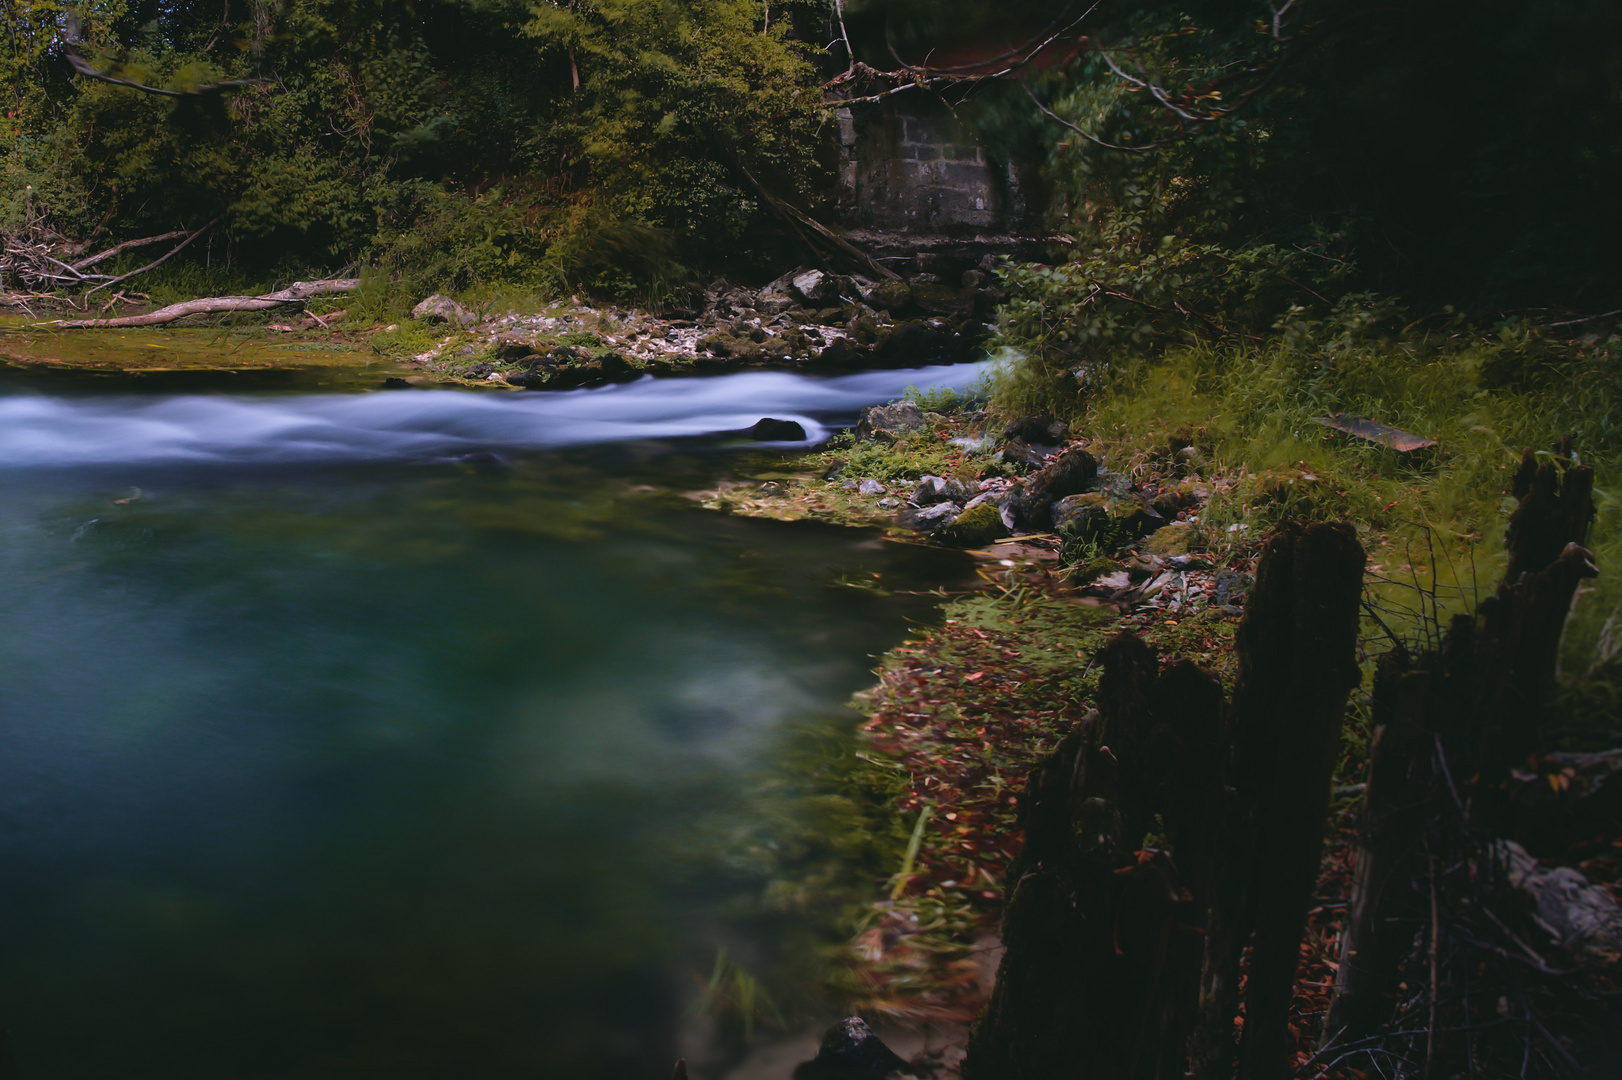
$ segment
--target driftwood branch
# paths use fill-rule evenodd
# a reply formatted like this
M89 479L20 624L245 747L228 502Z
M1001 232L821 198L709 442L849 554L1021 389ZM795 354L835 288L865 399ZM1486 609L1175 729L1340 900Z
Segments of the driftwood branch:
M127 250L188 236L187 230L182 229L151 236L122 242L94 255L75 261L71 265L74 270L82 272L93 266Z
M64 320L49 324L58 329L83 329L145 326L166 324L191 315L227 312L266 310L288 304L302 303L315 296L350 292L360 285L358 277L294 283L286 289L256 296L235 296L200 298L171 305L146 314L103 319Z
M155 268L183 249L223 219L223 214L188 235L177 245L158 259L137 269L107 280L87 291L86 297L95 292L151 270Z

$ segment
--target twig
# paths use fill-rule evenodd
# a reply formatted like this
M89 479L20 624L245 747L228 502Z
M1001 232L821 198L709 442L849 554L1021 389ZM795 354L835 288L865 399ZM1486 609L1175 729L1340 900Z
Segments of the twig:
M1577 325L1587 322L1610 318L1622 314L1622 309L1570 320L1550 323L1550 327L1559 327Z

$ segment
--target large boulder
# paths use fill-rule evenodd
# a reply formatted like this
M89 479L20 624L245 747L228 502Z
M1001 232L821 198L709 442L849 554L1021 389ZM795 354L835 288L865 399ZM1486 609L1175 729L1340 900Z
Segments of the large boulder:
M928 424L922 410L914 402L902 401L886 406L872 406L862 410L855 431L857 441L873 440L892 442L906 432L923 428Z
M471 326L478 321L474 314L452 299L441 294L435 294L419 302L413 309L411 315L413 319L430 323L447 323L460 329Z
M854 288L847 279L815 269L811 269L795 273L790 280L790 286L793 292L809 306L820 306L838 303L846 293L855 292Z
M1162 526L1148 538L1147 550L1152 555L1168 559L1175 556L1188 555L1199 538L1197 529L1193 524L1185 522L1176 522Z
M1059 500L1083 494L1097 482L1097 463L1090 453L1078 446L1062 453L1051 463L1012 487L1000 502L1002 520L1009 529L1043 530L1056 521L1050 514L1050 510Z
M868 350L859 343L854 343L847 337L836 338L818 352L816 358L819 363L833 367L848 368L865 366L868 358Z
M942 284L926 283L916 277L911 284L912 300L919 308L931 314L947 316L951 315L962 316L971 314L975 308L974 290L965 290Z
M901 314L911 308L913 302L911 288L905 281L892 280L879 283L863 298L873 307L880 310L888 310L893 316Z

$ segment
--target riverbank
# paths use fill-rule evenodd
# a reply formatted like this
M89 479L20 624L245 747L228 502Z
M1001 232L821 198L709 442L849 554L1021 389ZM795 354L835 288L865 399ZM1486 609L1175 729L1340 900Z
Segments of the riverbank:
M981 565L981 586L972 595L944 598L941 617L882 658L874 687L859 696L862 756L881 764L856 770L853 784L890 807L891 875L873 882L873 900L852 917L836 991L853 1012L934 1029L936 1038L956 1039L986 999L1008 869L1018 845L1018 800L1026 774L1091 708L1099 673L1090 658L1116 631L1135 630L1166 660L1185 656L1232 681L1231 643L1261 536L1285 515L1350 520L1370 553L1362 652L1366 673L1393 642L1417 642L1456 613L1472 609L1500 574L1512 457L1491 461L1491 447L1530 435L1516 401L1467 396L1472 412L1434 408L1451 378L1466 383L1475 367L1468 356L1419 363L1401 356L1387 358L1385 419L1409 420L1417 403L1434 406L1422 434L1442 436L1416 453L1318 428L1279 434L1240 371L1214 384L1174 361L1095 401L1081 430L1035 454L1022 436L1052 418L995 419L976 403L913 395L922 424L910 431L844 441L780 464L780 472L702 494L706 505L736 514L871 522L926 542L969 547ZM1302 950L1290 1027L1297 1066L1314 1055L1337 971L1371 733L1372 705L1366 685L1352 699L1337 761L1330 831ZM1606 614L1616 586L1601 579L1602 592L1580 591L1564 645L1571 658L1551 712L1546 748L1566 752L1608 747L1602 688L1616 682ZM982 498L1017 519L1038 476L1079 451L1099 467L1088 492L1051 503L1046 531L1013 522L1012 536L969 544L952 526ZM1537 853L1550 872L1563 866L1614 892L1622 865L1586 835L1570 850L1546 844ZM1562 784L1558 754L1528 766L1522 785ZM1616 547L1614 508L1606 503L1589 542L1602 554ZM1286 396L1292 391L1275 367L1266 391ZM1247 410L1222 400L1237 392L1251 399Z
M306 365L357 364L408 385L480 386L493 389L564 389L630 380L648 375L708 374L757 369L835 372L959 362L973 358L1003 292L993 284L988 268L964 270L950 283L931 273L883 283L801 267L758 289L723 280L693 294L691 306L653 311L525 295L459 299L437 294L419 299L404 319L368 296L364 282L357 296L314 298L295 310L187 318L171 327L57 331L39 299L26 315L0 320L0 359L13 364L137 372L182 369L238 370ZM155 303L128 304L117 314L140 314Z

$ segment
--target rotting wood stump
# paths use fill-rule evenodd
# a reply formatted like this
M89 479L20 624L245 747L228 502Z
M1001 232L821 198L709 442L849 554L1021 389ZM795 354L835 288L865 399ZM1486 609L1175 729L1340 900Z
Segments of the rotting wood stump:
M988 1010L972 1034L962 1069L965 1080L1175 1079L1192 1064L1198 1076L1232 1077L1241 953L1251 947L1241 1076L1270 1079L1286 1075L1287 1013L1298 948L1318 866L1335 752L1347 694L1357 681L1356 643L1364 554L1349 525L1284 523L1268 537L1239 637L1239 680L1230 710L1215 676L1184 660L1162 669L1155 651L1128 631L1104 648L1098 706L1031 775L1022 808L1023 847L1011 871L1003 934L1006 952ZM1158 815L1163 827L1163 847L1141 848Z
M1509 563L1504 579L1474 614L1453 617L1438 649L1416 652L1398 645L1378 662L1373 690L1374 733L1360 823L1361 834L1335 993L1325 1027L1327 1045L1353 1044L1380 1031L1396 1007L1404 963L1419 938L1435 944L1437 917L1433 895L1436 862L1485 861L1495 838L1514 833L1513 774L1537 749L1540 714L1554 682L1560 635L1580 580L1598 574L1592 555L1583 546L1592 512L1593 471L1572 461L1568 441L1554 460L1539 462L1528 449L1512 485L1519 502L1508 531ZM1435 1051L1432 1031L1426 1058Z

